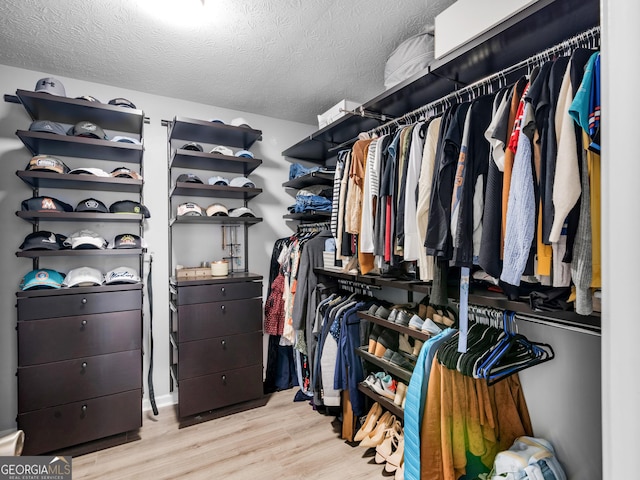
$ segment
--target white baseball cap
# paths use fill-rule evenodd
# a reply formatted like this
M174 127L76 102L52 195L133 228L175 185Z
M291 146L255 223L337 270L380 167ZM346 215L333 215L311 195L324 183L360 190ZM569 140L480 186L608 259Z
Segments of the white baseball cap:
M237 207L239 208L234 208L230 210L229 211L229 216L232 217L256 217L252 210L250 208L246 207Z
M246 177L236 177L232 179L231 180L229 184L229 185L235 187L244 187L255 188L255 184L250 180Z
M229 148L224 146L217 146L212 149L211 149L209 153L216 153L229 156L234 156L234 155L233 151Z
M85 267L82 267L75 268L69 271L62 284L64 287L83 286L91 286L102 285L104 281L102 273L96 268L83 266Z
M73 233L64 241L64 245L72 248L73 249L106 249L107 243L105 239L97 233L86 229L84 229Z
M238 117L231 120L230 124L234 126L242 127L251 128L248 123L245 119L241 117Z
M229 185L229 181L228 179L221 176L213 176L208 179L208 184L211 185L222 185L227 186Z
M177 216L202 216L202 210L200 206L193 202L187 202L178 206L177 211Z
M209 216L228 216L228 211L227 207L219 203L214 203L207 207L206 211L206 215Z
M68 172L70 174L88 174L97 176L102 177L110 177L111 175L105 171L99 168L93 167L82 167L73 169Z
M114 142L126 143L130 143L138 145L142 145L140 141L134 138L126 136L115 136L110 140Z
M106 273L104 282L105 284L128 283L137 283L141 281L140 277L138 275L134 269L125 266L121 266L114 269Z

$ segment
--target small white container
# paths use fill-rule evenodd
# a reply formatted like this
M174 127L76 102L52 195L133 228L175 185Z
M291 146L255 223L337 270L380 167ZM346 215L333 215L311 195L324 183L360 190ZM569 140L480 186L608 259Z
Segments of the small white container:
M224 276L228 275L228 262L225 260L220 260L222 261L217 261L211 262L211 272L212 276Z

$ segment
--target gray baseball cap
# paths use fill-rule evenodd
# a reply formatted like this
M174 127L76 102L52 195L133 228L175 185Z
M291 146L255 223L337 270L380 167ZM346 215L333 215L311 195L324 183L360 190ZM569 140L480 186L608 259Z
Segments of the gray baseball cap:
M38 81L35 88L35 92L40 92L52 94L52 95L66 97L65 89L61 81L53 77L47 77L39 80Z

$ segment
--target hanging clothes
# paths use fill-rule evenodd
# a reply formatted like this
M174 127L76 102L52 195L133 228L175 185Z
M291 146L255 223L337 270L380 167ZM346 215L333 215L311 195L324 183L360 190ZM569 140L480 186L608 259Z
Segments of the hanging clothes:
M418 122L413 129L407 165L407 170L404 191L405 191L404 214L404 261L417 261L423 248L420 238L417 217L418 186L422 160L424 155L424 145L427 126L425 122Z

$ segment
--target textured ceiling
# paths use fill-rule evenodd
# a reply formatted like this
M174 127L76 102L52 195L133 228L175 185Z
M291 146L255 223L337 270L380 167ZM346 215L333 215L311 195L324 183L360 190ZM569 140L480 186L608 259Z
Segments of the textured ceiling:
M344 98L363 103L384 91L384 67L387 57L399 43L433 23L433 17L454 0L342 0L203 0L163 0L3 0L0 4L0 63L13 66L217 106L311 124L316 123L316 116Z

